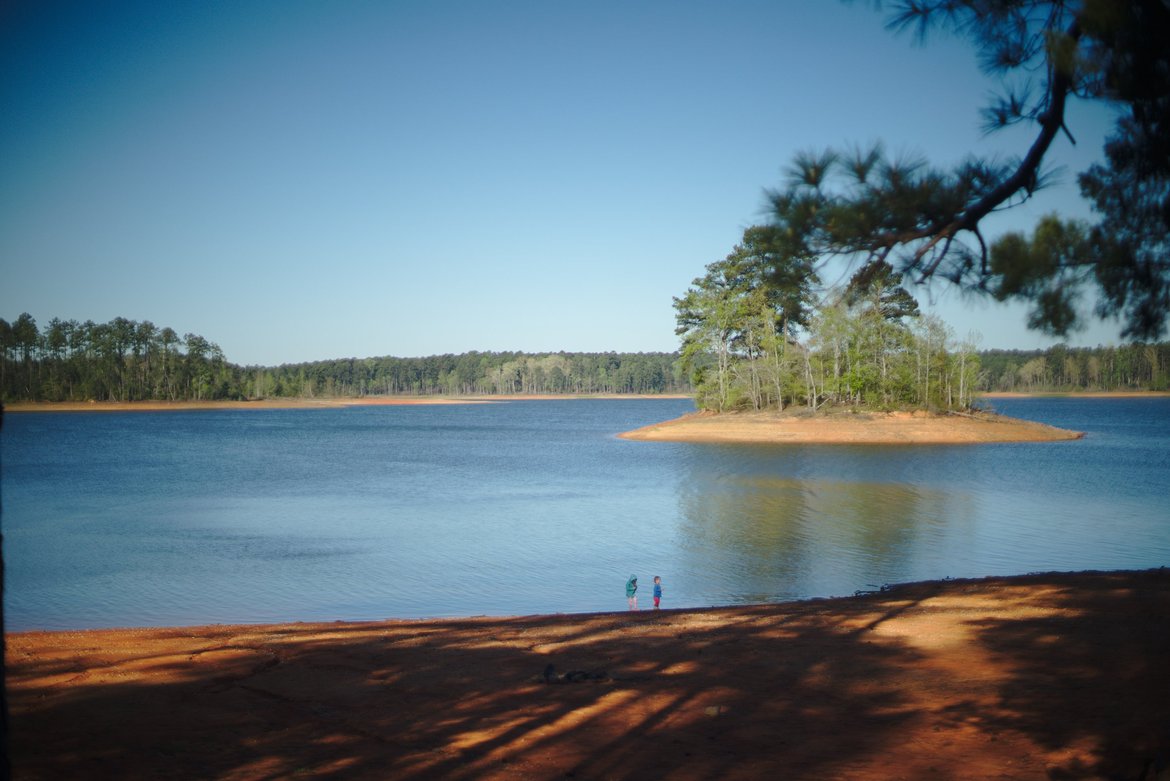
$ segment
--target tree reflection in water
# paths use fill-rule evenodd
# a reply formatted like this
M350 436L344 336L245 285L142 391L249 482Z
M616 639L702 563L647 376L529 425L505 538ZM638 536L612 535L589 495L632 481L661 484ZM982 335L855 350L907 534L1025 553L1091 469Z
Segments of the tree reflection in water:
M907 483L797 476L770 476L750 467L739 474L705 472L697 463L680 490L680 516L678 542L685 571L674 575L675 590L718 595L716 600L726 604L778 601L818 596L848 594L896 580L945 577L974 534L977 511L975 499L965 492ZM880 453L870 450L865 457L880 458Z

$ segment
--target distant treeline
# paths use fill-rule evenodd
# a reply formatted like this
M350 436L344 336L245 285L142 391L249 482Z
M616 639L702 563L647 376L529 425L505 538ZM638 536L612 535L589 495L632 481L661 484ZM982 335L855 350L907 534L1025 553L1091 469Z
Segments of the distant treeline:
M1114 347L1076 348L1060 345L1044 350L1023 351L987 350L980 353L981 368L979 389L985 391L1047 392L1107 391L1170 391L1170 342L1155 343L1137 343Z
M121 318L104 323L52 320L42 330L29 314L22 314L12 323L0 318L0 395L4 400L85 401L188 400L389 395L610 394L692 393L692 389L680 370L677 353L563 353L480 352L412 358L384 357L330 360L268 367L242 366L228 362L219 346L196 334L178 335L173 329ZM978 390L1035 392L1166 390L1170 388L1170 342L1089 348L1056 347L1033 351L979 351Z
M11 323L0 318L0 396L6 400L82 401L201 400L383 395L610 394L689 393L691 386L676 372L677 353L566 353L476 352L415 358L382 357L320 361L271 367L242 366L228 362L219 346L193 333L180 336L172 329L118 317L107 323L51 320L43 330L27 312Z
M675 374L676 353L572 353L470 352L414 358L384 357L322 361L263 368L246 368L247 396L258 398L297 396L569 394L642 394L689 393L690 387Z

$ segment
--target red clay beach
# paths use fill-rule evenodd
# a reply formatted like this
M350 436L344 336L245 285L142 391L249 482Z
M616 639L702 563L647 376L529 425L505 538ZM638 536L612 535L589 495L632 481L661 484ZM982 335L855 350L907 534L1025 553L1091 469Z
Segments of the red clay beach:
M1036 779L1138 779L1145 766L1170 750L1170 569L1140 572L1057 574L905 585L858 597L747 607L500 618L22 633L7 636L12 768L17 779L554 779Z

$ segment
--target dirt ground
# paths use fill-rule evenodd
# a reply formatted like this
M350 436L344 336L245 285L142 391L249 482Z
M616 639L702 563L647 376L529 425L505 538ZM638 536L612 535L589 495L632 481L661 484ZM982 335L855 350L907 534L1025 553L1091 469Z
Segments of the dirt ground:
M399 622L335 623L13 634L7 637L12 758L17 779L276 779L280 778L449 779L1137 779L1149 761L1170 758L1170 568L1141 572L1058 574L903 585L859 597L737 608Z
M840 412L812 415L799 409L783 413L769 412L695 413L621 434L623 438L635 440L707 443L814 444L951 444L1054 441L1080 438L1083 434L1039 423L987 413L971 414L936 414L924 412Z

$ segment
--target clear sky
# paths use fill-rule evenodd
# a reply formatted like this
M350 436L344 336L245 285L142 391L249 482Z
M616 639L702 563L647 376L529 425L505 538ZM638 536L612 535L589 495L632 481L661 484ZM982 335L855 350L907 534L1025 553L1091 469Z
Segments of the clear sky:
M210 2L7 0L0 7L0 312L10 322L27 310L43 329L52 317L103 322L119 316L204 335L236 363L269 365L339 357L415 356L475 350L666 351L677 349L672 299L738 242L745 227L765 220L764 196L795 152L882 140L890 150L924 154L939 165L957 162L972 151L1023 152L1032 130L984 136L978 113L991 89L967 43L938 33L923 45L885 30L883 17L867 4L809 0L628 0L463 2L459 0ZM1111 119L1103 109L1079 107L1068 122L1079 144L1056 141L1054 162L1067 166L1060 184L999 219L994 230L1027 228L1044 212L1091 216L1076 190L1075 174L1097 158ZM1023 309L967 301L940 283L916 295L963 336L976 329L983 347L1028 348L1054 343L1025 329ZM1087 345L1119 343L1117 324L1105 323L1067 341Z

